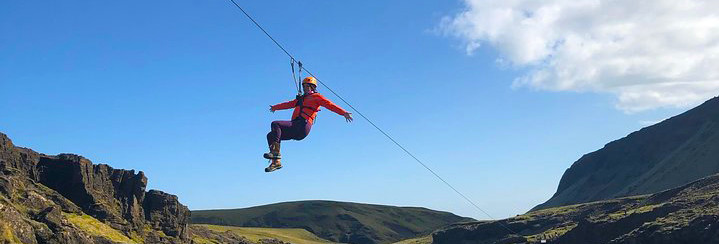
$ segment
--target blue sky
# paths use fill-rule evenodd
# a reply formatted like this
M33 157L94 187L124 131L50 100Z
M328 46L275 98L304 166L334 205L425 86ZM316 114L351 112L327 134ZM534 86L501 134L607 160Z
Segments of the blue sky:
M129 1L117 2L75 1L71 2L9 1L0 6L0 129L17 144L46 154L75 153L116 168L143 170L149 178L149 187L176 194L191 209L239 208L284 201L321 199L406 206L421 206L481 219L487 219L358 116L353 124L324 108L307 140L283 143L284 169L269 175L262 171L267 162L260 155L267 150L265 139L271 120L289 119L291 110L269 113L268 106L294 97L288 59L228 1ZM463 25L447 24L476 6L460 1L238 1L315 74L496 219L520 214L551 197L564 170L580 157L651 122L664 119L688 109L697 102L658 103L646 110L646 104L622 103L623 90L517 84L517 80L542 66L511 56L500 38L458 34ZM322 87L318 90L344 108L348 107Z

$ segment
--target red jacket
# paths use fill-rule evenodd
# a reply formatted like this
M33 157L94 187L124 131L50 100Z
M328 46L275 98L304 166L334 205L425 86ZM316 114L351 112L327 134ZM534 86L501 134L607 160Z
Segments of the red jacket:
M343 115L347 113L347 111L333 103L322 95L318 93L312 93L304 96L302 113L300 112L300 108L297 104L297 99L290 101L274 105L271 108L274 110L282 110L286 109L295 108L292 117L293 119L301 116L306 119L309 123L313 123L316 117L317 112L320 110L319 107L322 106L340 115Z

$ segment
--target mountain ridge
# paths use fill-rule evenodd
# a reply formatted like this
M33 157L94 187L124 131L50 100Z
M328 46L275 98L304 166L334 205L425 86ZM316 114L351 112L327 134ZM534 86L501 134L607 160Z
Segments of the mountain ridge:
M311 232L324 239L337 242L364 243L386 243L410 238L422 234L426 234L440 227L453 223L473 220L473 219L457 216L449 212L437 211L422 207L401 207L373 204L355 203L325 200L311 200L307 201L293 201L236 209L192 210L191 220L192 224L214 224L230 226L284 228L302 228Z
M549 200L534 207L531 211L552 207L614 198L618 197L653 193L679 186L700 178L719 172L719 97L715 97L694 108L656 124L643 128L617 140L607 143L603 148L584 155L565 171L555 193Z
M432 236L433 243L438 244L503 243L579 243L602 244L637 243L675 244L719 243L719 177L719 173L696 180L684 185L649 195L642 195L542 209L502 220L456 224L434 232Z

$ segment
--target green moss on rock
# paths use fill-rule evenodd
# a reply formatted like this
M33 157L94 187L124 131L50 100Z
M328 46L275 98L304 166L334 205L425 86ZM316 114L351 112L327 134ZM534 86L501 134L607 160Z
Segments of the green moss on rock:
M74 226L84 231L88 234L94 236L98 236L106 238L112 241L123 243L137 243L136 241L131 239L119 231L105 224L89 215L83 214L82 215L70 213L63 213L63 216L69 220Z
M5 243L22 243L21 240L14 235L11 228L5 223L0 223L0 242Z

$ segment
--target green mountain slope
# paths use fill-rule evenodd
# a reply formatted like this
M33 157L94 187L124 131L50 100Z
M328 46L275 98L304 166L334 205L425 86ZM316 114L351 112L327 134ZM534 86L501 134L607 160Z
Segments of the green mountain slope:
M304 229L290 228L270 228L248 227L218 226L220 225L202 225L192 225L193 229L203 228L221 235L229 232L236 235L241 236L254 243L260 243L264 240L277 240L294 244L332 244L332 242L322 239ZM202 243L204 239L210 239L206 242L220 241L216 239L198 237L193 235L195 242Z
M504 243L540 243L545 240L549 243L585 243L589 244L650 243L674 243L678 244L711 243L719 243L719 174L698 180L682 186L651 195L644 195L551 208L530 212L526 214L504 220L457 224L433 233L432 238L434 244ZM506 230L503 226L511 229L514 233Z
M603 148L583 156L570 167L563 175L556 193L546 202L537 206L533 210L579 203L602 200L634 195L649 194L676 187L706 176L719 173L719 98L713 98L701 105L684 113L630 134L624 138L609 143Z
M301 228L311 232L320 237L334 242L367 243L388 243L414 237L420 234L426 234L438 228L454 223L473 220L449 213L414 207L399 207L365 204L329 201L301 201L297 202L287 202L241 209L191 211L191 222L195 224L205 224L250 227L289 228Z

